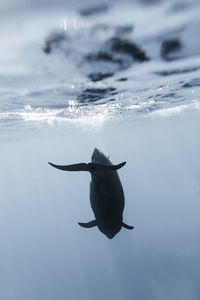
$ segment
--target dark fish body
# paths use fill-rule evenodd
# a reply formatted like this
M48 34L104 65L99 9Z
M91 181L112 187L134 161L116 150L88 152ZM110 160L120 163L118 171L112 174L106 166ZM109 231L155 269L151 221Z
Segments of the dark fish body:
M105 234L110 239L114 237L121 229L123 226L127 229L133 229L134 227L128 225L123 222L123 213L125 202L123 189L118 175L117 170L125 165L125 162L121 163L117 165L113 165L109 159L101 152L95 148L92 157L92 162L87 164L86 163L82 163L71 165L61 166L50 163L49 164L56 168L66 171L88 171L91 173L90 192L90 203L95 216L95 220L85 223L79 223L80 226L87 228L98 226L99 230Z

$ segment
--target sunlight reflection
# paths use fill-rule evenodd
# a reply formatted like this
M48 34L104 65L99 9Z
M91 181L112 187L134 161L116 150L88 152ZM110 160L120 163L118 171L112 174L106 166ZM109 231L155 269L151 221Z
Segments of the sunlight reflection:
M63 27L66 32L67 29L67 19L65 18L63 18Z
M59 109L38 108L34 108L30 105L25 105L24 110L16 112L5 112L0 115L0 119L4 121L9 121L10 119L14 119L17 121L21 119L28 122L43 122L49 125L53 125L58 123L62 123L69 122L73 124L81 125L82 127L87 126L85 127L99 128L109 119L113 117L116 113L118 107L114 105L103 105L86 107L84 106L82 107L78 105L75 100L68 100L67 104L67 108Z
M160 116L167 117L173 115L175 115L182 112L190 107L192 108L192 106L190 105L182 105L178 107L173 107L164 109L160 109L150 113L153 116Z
M147 102L143 103L143 102L123 107L117 103L96 105L94 106L84 106L78 105L76 101L72 99L68 100L65 108L56 109L48 108L35 108L28 104L24 106L24 110L13 112L14 111L0 113L0 121L6 123L6 122L15 121L17 122L21 120L28 122L45 123L49 125L52 125L60 123L68 123L76 125L79 125L84 128L89 129L90 127L93 129L98 129L102 127L106 121L113 119L118 118L120 114L126 115L128 110L131 114L140 112L148 113L148 115L153 117L158 116L164 117L178 114L188 109L196 110L200 108L200 102L198 98L191 102L193 103L181 105L177 107L170 107L163 109L158 108L155 104L157 103L152 99Z
M74 30L74 31L84 28L86 24L82 22L78 19L74 17L67 17L69 18L64 17L62 19L61 17L58 21L60 29L66 31L70 30Z
M135 104L134 104L127 106L127 110L133 110L144 109L151 108L149 107L155 104L155 100L153 99L150 100L146 102L142 102Z

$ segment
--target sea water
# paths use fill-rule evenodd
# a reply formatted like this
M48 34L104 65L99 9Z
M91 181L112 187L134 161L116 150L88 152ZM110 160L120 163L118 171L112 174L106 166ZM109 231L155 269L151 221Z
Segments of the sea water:
M15 1L1 7L0 90L0 184L1 191L0 210L0 297L5 300L66 299L84 300L89 299L199 299L199 258L200 242L199 238L200 184L199 142L200 68L200 45L198 34L200 6L198 1L140 1L114 2L62 3L19 3ZM136 228L131 232L123 228L111 241L96 228L86 229L79 227L78 222L87 222L94 218L89 202L89 174L61 172L49 166L48 161L59 164L66 164L90 161L94 147L98 147L116 164L124 161L128 162L119 172L126 199L124 221ZM143 62L135 58L130 49L134 43L147 57ZM115 50L113 42L120 41L117 47L124 50ZM166 42L171 43L171 49L167 51Z

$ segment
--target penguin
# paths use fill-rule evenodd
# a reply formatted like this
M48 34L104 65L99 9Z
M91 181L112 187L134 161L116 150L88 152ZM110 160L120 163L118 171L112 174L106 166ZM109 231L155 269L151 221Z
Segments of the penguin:
M123 222L123 214L125 203L125 201L123 189L117 170L123 167L127 163L125 162L115 165L112 164L108 157L107 157L99 150L95 148L92 155L91 162L87 164L88 163L81 163L63 166L54 164L49 162L50 165L58 169L66 171L86 171L90 172L91 176L90 189L90 202L95 218L94 220L84 223L80 221L79 225L85 228L89 228L97 226L101 232L105 234L111 240L121 229L123 227L130 230L135 228Z

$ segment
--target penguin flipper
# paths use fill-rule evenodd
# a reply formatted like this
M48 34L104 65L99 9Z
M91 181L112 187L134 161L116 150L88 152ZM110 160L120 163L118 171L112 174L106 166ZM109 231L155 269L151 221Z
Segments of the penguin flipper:
M84 163L81 163L69 165L58 165L48 162L50 165L58 169L65 171L89 171L89 169L88 164Z
M91 163L85 164L87 163L81 163L69 165L57 165L50 162L49 163L50 165L58 169L65 171L87 171L93 173L91 172L98 171L107 171L105 170L115 171L119 169L125 165L127 163L125 162L121 163L117 165L105 165L97 163Z
M97 224L96 220L92 220L92 221L85 223L78 223L81 227L88 228L94 227L98 225Z
M134 229L134 227L126 224L124 223L122 223L122 227L123 227L130 230Z

